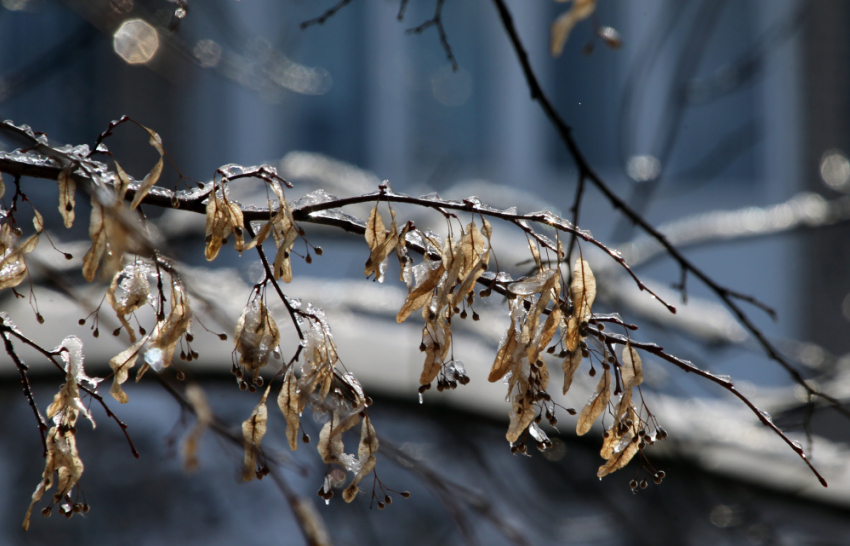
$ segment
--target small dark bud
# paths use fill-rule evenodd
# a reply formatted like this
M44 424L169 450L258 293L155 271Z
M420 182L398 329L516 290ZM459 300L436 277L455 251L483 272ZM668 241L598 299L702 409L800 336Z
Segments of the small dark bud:
M464 309L460 314L461 319L466 319L468 315L467 311Z
M219 339L222 341L226 341L228 339L226 334L222 333L223 334L219 334Z
M547 348L546 352L549 354L553 354L555 351L556 347L554 345Z
M640 487L641 489L645 489L648 487L648 483L646 479L642 479L640 483Z
M73 259L73 255L69 253L64 253L64 256L66 260L71 260Z
M589 356L590 354L588 349L582 349L582 357L585 358L589 358Z
M384 501L387 505L391 504L392 502L392 497L388 495L386 495Z
M510 449L512 454L516 454L517 453L519 449L517 445L512 445Z
M183 381L185 380L185 376L184 372L180 371L178 371L176 375L177 380L179 381Z
M99 336L99 329L97 328L95 328L93 332L93 336L96 338L100 337Z
M657 484L661 484L662 482L662 478L657 475L656 474L653 478L654 483Z
M596 375L596 371L595 368L592 367L589 372L590 377L594 377Z
M245 381L241 381L240 380L239 385L240 390L244 391L248 389L248 386L246 382Z
M226 246L228 243L228 237L227 239L226 237L222 239L222 244Z
M314 251L316 254L316 255L321 256L323 255L323 251L322 247L316 247L315 246Z
M406 499L410 497L410 495L411 495L409 491L404 491L400 493L401 496Z
M455 314L459 314L460 312L460 308L456 306L453 309L453 313Z
M139 329L139 331L142 336L146 335L146 330L145 328L140 326Z
M633 490L637 489L638 485L638 482L635 480L631 480L629 484L630 488Z
M90 509L90 505L89 505L86 503L84 503L83 506L83 513L89 513Z
M252 384L248 386L248 389L250 393L256 393L257 389L255 385Z
M190 333L186 333L185 337L187 342L191 343L192 342L194 341L194 336Z
M597 328L600 332L604 331L605 327L603 323L599 322L601 323L597 323Z
M419 348L420 352L423 352L427 350L427 347L424 341L420 343Z
M113 336L116 337L120 335L121 331L121 327L117 327L112 333Z
M308 434L307 433L303 433L302 436L301 441L302 439L302 443L307 444L310 442L310 438Z
M52 511L50 507L44 507L41 512L44 517L50 517Z
M565 349L561 351L558 356L560 358L564 358L568 356L570 351L565 350Z
M75 503L73 507L73 512L76 513L81 513L82 511L82 504L78 503Z
M555 426L557 425L558 421L556 417L554 416L552 416L549 420L549 424L554 427Z
M69 212L73 210L73 206L69 201L68 203L66 203L65 209L68 213Z
M302 237L304 237L306 234L305 230L301 227L299 226L297 230L298 230L298 234Z
M308 264L311 264L313 260L312 261L312 256L308 253L305 258L305 262Z
M82 318L78 320L78 325L83 326L81 325L85 325L86 321L86 319Z
M43 324L45 321L44 317L39 313L37 313L36 316L36 318L39 324Z
M567 408L566 412L567 411L569 415L574 416L575 416L577 412L576 411L574 408Z
M478 321L480 320L480 316L474 311L473 310L472 317L473 321Z
M385 507L386 505L382 502L379 501L377 504L378 508L382 510L386 508Z
M365 400L365 404L368 408L369 407L373 404L373 400L370 396L366 396Z
M664 479L666 476L666 472L664 471L658 471L655 475L661 479Z
M256 385L259 387L263 386L264 382L264 379L260 376L258 376L255 381Z
M235 235L240 236L242 236L243 232L242 228L238 226L234 226L233 232L234 230Z

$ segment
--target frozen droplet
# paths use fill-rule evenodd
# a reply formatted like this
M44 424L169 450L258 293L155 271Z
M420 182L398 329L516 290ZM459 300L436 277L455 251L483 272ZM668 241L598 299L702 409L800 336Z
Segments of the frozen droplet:
M328 505L330 504L330 499L325 499L325 504Z
M185 8L181 7L178 7L174 12L174 16L179 19L183 19L186 16L187 12Z
M727 375L715 375L716 378L731 384L733 383L733 379L731 376Z
M164 366L162 350L158 348L154 348L147 351L144 358L146 363L153 369L157 372L160 372Z
M769 422L772 422L772 418L770 414L766 411L760 409L758 412L761 417Z
M418 394L419 402L421 404L425 403L424 402L423 394L421 393Z

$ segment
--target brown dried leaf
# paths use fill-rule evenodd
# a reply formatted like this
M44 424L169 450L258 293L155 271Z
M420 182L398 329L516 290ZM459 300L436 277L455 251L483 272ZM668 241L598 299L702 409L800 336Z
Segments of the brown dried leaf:
M570 286L570 294L575 310L574 316L580 321L588 320L591 313L591 307L594 301L596 294L596 281L588 262L580 258L575 263L572 282Z
M157 323L150 335L151 347L162 351L162 366L166 367L171 364L178 340L188 331L192 318L192 314L187 294L176 278L172 278L170 303L171 307L169 315L163 320Z
M193 383L188 385L185 392L186 396L194 411L196 418L196 423L193 429L187 436L182 446L183 464L184 470L188 472L197 469L198 465L197 454L198 445L201 437L213 419L213 414L203 390L199 385Z
M341 456L345 454L342 438L342 434L358 423L360 418L358 413L351 413L345 417L341 417L338 410L335 410L330 420L325 423L320 433L317 449L323 461L327 464L336 463L346 465L340 460Z
M430 299L431 293L437 286L445 270L444 264L441 264L430 272L427 278L418 286L411 291L396 318L398 323L403 323L412 311L419 309L427 303Z
M294 374L291 369L286 374L281 390L278 397L278 405L282 412L287 424L286 435L290 447L293 451L297 450L298 442L298 436L300 425L300 419L297 410L298 399L297 394L296 383L294 380Z
M643 376L641 359L636 349L633 348L629 342L623 349L621 360L621 375L624 388L636 387L643 382Z
M164 152L161 138L156 132L146 127L142 127L149 133L150 137L149 143L156 149L160 156L158 160L152 169L145 177L140 184L140 186L135 195L130 206L130 210L135 210L150 190L152 186L156 184L163 170L163 160Z
M596 6L597 0L575 0L572 8L558 17L551 26L550 33L550 53L554 56L560 56L571 31L577 23L589 17L594 11Z
M375 454L378 452L379 446L378 438L370 419L367 415L363 420L361 430L361 437L358 452L358 459L360 466L352 481L343 493L343 497L346 502L352 502L359 490L357 486L362 480L366 476L374 469L376 462Z
M28 271L24 257L24 255L33 251L37 246L39 239L39 233L35 233L7 254L0 262L0 289L17 286L26 278ZM13 239L9 234L8 223L4 227L4 245L7 250Z
M114 186L115 196L119 201L123 201L130 184L130 178L117 161L114 161L118 180Z
M237 323L234 334L234 344L236 349L240 354L239 365L252 374L254 379L258 377L260 369L266 365L274 349L280 344L280 333L272 315L269 311L262 298L257 298L249 303L243 311Z
M504 377L507 372L514 368L514 363L513 356L518 345L518 341L514 333L514 324L512 322L504 342L500 346L488 377L488 382L495 382Z
M532 398L528 396L523 396L521 393L516 395L512 401L512 410L510 414L510 422L508 431L505 438L512 443L516 442L523 432L532 422L534 418L534 411ZM526 390L521 388L521 391Z
M568 391L572 383L574 376L582 361L582 353L579 351L571 351L567 356L562 363L562 367L564 372L564 379L563 394L567 394Z
M582 410L579 416L577 424L576 433L580 436L586 434L591 428L596 419L601 416L607 406L610 399L610 387L611 377L610 370L605 370L595 393Z
M378 282L383 282L383 276L382 265L395 248L399 240L398 230L395 218L394 210L390 209L392 220L389 234L386 233L383 222L376 203L367 222L365 237L370 249L370 256L365 265L364 273L367 278L373 274Z
M33 223L35 230L39 233L44 231L44 223L43 218L40 212L34 209Z
M94 280L95 274L106 251L106 247L108 238L107 220L104 208L98 201L95 194L92 194L91 202L92 206L90 221L89 234L92 241L92 246L87 252L84 257L82 271L85 279L90 282Z
M72 177L70 168L61 170L58 177L59 195L59 210L64 222L66 228L71 228L75 217L75 199L76 183Z
M247 420L243 422L242 427L243 438L245 453L244 460L243 481L250 481L254 478L256 462L261 442L266 432L267 428L268 410L267 411L266 401L271 385L269 385L265 391L261 399Z
M74 423L62 421L63 427L54 426L49 429L46 439L47 454L42 479L32 496L32 501L26 513L23 525L23 530L28 530L30 523L31 513L34 506L53 485L53 473L57 472L57 491L53 496L54 502L57 502L70 493L81 477L84 467L77 450L75 437L71 427Z
M273 269L274 275L277 279L281 279L288 283L292 281L292 273L290 259L290 251L298 235L298 232L293 219L290 207L280 195L280 207L278 211L272 219L274 236L277 246L277 253L273 265Z
M109 365L114 373L112 386L110 392L115 399L121 403L127 403L128 397L120 386L128 379L129 372L134 366L140 354L141 346L149 339L150 333L114 357L109 361Z

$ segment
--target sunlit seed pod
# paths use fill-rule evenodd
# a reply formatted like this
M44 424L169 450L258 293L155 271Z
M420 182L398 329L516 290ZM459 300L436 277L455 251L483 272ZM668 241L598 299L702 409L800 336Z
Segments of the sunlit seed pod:
M84 503L83 506L83 513L89 513L90 509L90 505L89 505L86 503Z
M552 354L555 352L556 348L557 347L553 345L553 346L548 347L546 351L548 354Z
M305 257L305 261L307 264L311 264L313 260L311 254L308 253Z
M392 497L388 495L386 495L384 501L387 505L391 504L392 502Z
M50 517L50 516L52 513L52 511L50 507L44 507L41 512L44 517Z
M492 292L492 290L488 288L489 289L484 289L480 291L479 292L479 297L485 298L490 296Z
M466 319L468 315L467 311L465 309L461 311L460 314L461 319Z
M438 381L437 388L438 392L442 392L444 390L444 386L443 386L442 382Z
M527 447L525 443L521 443L519 446L519 451L524 454L528 453L527 452Z
M479 321L480 319L480 317L477 312L473 311L472 316L473 321Z
M404 491L400 493L401 496L406 499L410 497L411 495L409 491Z
M194 360L200 359L199 358L200 354L196 351L192 350L190 353L193 359Z
M666 431L662 427L658 426L656 430L657 431L656 436L657 438L661 440L665 439L668 435Z
M576 411L574 408L567 408L566 410L570 416L575 416L577 412Z
M264 383L264 381L263 377L259 376L258 376L255 381L255 382L258 387L262 387Z
M99 329L97 328L95 328L93 332L93 337L98 338L99 336Z
M180 355L179 353L179 358L182 360L186 360L186 354L184 350L181 350ZM113 334L116 335L118 334Z
M82 511L82 504L78 503L75 503L73 507L73 512L76 513L81 513Z
M315 255L321 256L323 255L323 251L322 247L316 246L318 247L314 247L314 252L317 254Z
M590 377L594 377L596 374L596 370L592 366L589 372Z
M597 338L600 342L604 342L606 340L606 336L604 334L600 333L597 337Z
M183 381L185 380L185 376L184 372L180 371L178 371L176 375L177 380L179 381Z
M661 479L664 479L666 476L666 472L662 470L663 471L658 471L655 475Z
M236 235L238 236L242 236L243 232L242 228L238 226L234 226L233 230Z
M646 433L645 430L646 429L641 429L638 431L638 435L641 437L644 437Z
M85 325L86 321L86 319L82 318L78 320L78 325L83 326L81 325Z
M453 313L455 314L459 314L460 312L460 308L457 306L456 305L453 309Z
M190 333L186 333L185 336L186 341L190 343L194 341L194 336Z
M474 292L470 292L468 295L466 300L468 305L473 305L474 301Z
M648 483L646 479L642 479L644 480L641 480L640 485L641 489L645 489L648 487Z
M250 393L256 393L257 389L255 385L251 384L248 387L248 389Z
M584 340L580 340L579 343L579 348L583 350L586 349L587 349L587 345L585 341Z
M426 389L424 385L422 385L418 388L418 392L421 394L424 393Z
M248 385L245 381L241 381L240 380L239 385L240 390L244 391L248 389Z
M193 356L191 352L187 354L184 360L188 361L186 362L190 362L193 360Z
M139 331L142 336L146 335L146 329L140 326L139 329Z
M538 424L541 422L542 422L543 417L541 414L537 414L534 419L534 422Z
M656 475L656 476L653 477L653 480L655 484L661 484L662 482L662 478Z
M637 489L638 485L638 482L634 479L629 482L629 485L632 490L633 490Z
M370 396L366 396L364 402L366 407L370 407L374 403L373 400Z
M226 334L222 333L223 334L219 334L219 339L222 341L226 341L228 339Z
M117 327L112 333L113 336L116 337L120 335L121 331L121 327Z
M36 318L39 324L43 324L45 321L44 317L39 313L36 313Z
M558 421L556 417L554 416L552 416L549 420L549 424L554 427L555 426L557 425Z
M64 256L66 260L71 260L73 259L73 255L70 253L64 253Z

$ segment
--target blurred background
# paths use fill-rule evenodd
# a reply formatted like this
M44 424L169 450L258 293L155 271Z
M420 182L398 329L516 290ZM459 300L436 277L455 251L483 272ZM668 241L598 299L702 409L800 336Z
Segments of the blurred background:
M640 276L681 308L674 318L640 294L618 268L586 248L601 286L596 312L616 312L641 327L635 335L718 374L732 375L737 386L805 444L804 423L812 433L813 460L831 484L823 490L798 458L727 393L647 356L645 400L672 438L648 451L668 475L663 484L632 495L633 465L599 482L595 477L600 431L576 439L566 413L553 451L512 457L504 439L508 411L503 384L483 384L507 320L503 301L488 301L480 322L461 325L454 346L473 384L417 402L420 324L395 325L395 315L406 293L391 269L385 287L361 279L367 248L362 239L319 226L307 226L309 240L326 251L309 265L298 259L289 293L326 310L344 362L377 400L371 414L388 450L378 460L381 482L414 495L380 512L363 497L351 505L315 497L326 468L310 445L288 454L280 414L272 407L268 449L279 450L285 483L240 483L241 452L207 432L198 472L182 472L179 446L194 421L152 380L129 386L130 404L113 404L143 456L133 460L122 433L96 407L97 431L81 423L80 451L87 468L82 481L92 512L82 519L36 518L28 534L19 525L43 466L38 439L15 370L5 353L0 359L0 403L5 413L0 451L0 541L4 544L287 544L303 543L287 499L304 498L336 544L845 544L850 528L850 475L847 468L848 420L829 407L807 408L805 394L695 278L688 279L688 305L672 287L681 281L679 269L589 185L584 194L579 225L623 252ZM177 171L168 164L159 185L184 190L182 177L207 182L223 164L272 164L294 184L289 201L321 189L341 197L374 191L383 179L399 192L456 199L476 195L489 205L570 216L579 171L531 95L493 5L483 0L410 1L399 22L400 0L355 0L318 24L334 1L273 0L0 0L0 117L46 133L53 144L92 144L111 121L125 114L158 132ZM753 306L746 311L805 377L842 400L849 396L850 247L848 239L850 176L850 5L839 0L643 0L600 0L595 14L575 27L560 58L549 56L549 25L572 5L540 0L507 1L538 77L592 165L605 181L717 282L774 307L778 321ZM149 210L195 290L236 319L261 271L253 260L228 249L211 265L202 256L204 218L186 213ZM95 339L76 321L90 313L73 299L97 303L103 290L74 289L75 299L49 286L35 287L46 323L38 326L27 302L2 293L0 305L26 333L50 348L74 332L85 341L88 373L106 375L106 362L122 348L119 339ZM231 345L208 337L198 362L180 366L204 388L216 413L238 427L258 400L237 389L230 374ZM140 179L158 158L144 133L125 124L106 143L129 173ZM500 265L517 276L528 269L522 234L497 226ZM60 248L86 250L85 203L72 230L63 230L59 214L44 214ZM62 379L32 356L36 398L45 408ZM55 211L56 187L44 181L25 181L42 211ZM596 382L585 374L562 404L580 409ZM76 286L81 275L43 249L42 261ZM456 70L434 27L407 33L433 18L438 5ZM445 228L439 216L398 207L420 227ZM284 356L295 347L296 336L280 314ZM346 210L364 219L369 206ZM2 150L18 147L0 133Z

